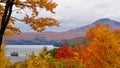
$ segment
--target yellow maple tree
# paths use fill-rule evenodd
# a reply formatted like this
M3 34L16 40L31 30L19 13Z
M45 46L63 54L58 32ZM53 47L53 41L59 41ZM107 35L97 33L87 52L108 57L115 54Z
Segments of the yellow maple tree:
M89 42L89 48L93 51L95 55L94 59L96 56L96 63L99 63L94 65L99 65L96 67L105 68L119 68L120 62L119 63L120 59L120 29L112 30L110 29L108 24L106 25L102 25L101 23L97 23L96 27L92 27L88 30L86 34L86 38L90 41ZM90 48L90 47L94 47L92 48Z

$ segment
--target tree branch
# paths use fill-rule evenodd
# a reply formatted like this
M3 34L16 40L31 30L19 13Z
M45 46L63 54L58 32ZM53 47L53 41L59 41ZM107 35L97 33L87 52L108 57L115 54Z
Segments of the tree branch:
M14 3L15 5L19 5L29 7L40 7L38 6L34 6L27 4L22 4ZM6 4L6 2L4 1L0 1L0 3L2 3Z
M19 21L24 22L24 20L21 20L15 17L10 16L12 17L10 18L14 18L14 19Z

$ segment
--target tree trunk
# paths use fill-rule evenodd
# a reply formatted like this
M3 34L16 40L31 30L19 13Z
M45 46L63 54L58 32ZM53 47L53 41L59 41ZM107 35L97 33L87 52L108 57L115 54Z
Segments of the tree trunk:
M1 51L2 42L4 33L10 18L12 12L12 8L14 3L14 0L7 0L5 8L4 13L2 17L0 31L0 49Z

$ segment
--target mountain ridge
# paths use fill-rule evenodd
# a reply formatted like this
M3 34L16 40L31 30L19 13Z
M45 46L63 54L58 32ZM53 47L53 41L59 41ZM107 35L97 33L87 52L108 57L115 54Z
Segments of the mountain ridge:
M37 33L39 32L34 33L32 32L26 33L22 33L18 35L14 36L12 36L4 37L4 42L5 40L6 44L26 44L27 46L28 42L30 44L53 44L51 43L55 44L57 42L64 41L62 40L67 40L79 37L81 37L85 36L86 31L91 27L96 25L97 22L100 22L104 25L108 23L110 24L110 27L111 29L120 28L120 22L113 20L112 20L108 18L103 18L98 20L97 20L91 24L81 27L74 29L64 32L45 32ZM42 42L44 43L39 43Z

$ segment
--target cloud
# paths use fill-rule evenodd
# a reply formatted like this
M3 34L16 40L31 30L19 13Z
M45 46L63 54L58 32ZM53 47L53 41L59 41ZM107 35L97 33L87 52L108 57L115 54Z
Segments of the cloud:
M120 0L52 0L55 1L57 4L58 2L58 5L56 9L55 10L56 14L54 15L53 15L48 12L46 12L43 10L41 11L40 9L41 14L40 12L40 16L45 16L45 17L49 16L55 18L60 22L61 26L62 27L56 27L48 28L47 31L51 30L52 31L64 31L80 27L91 23L101 18L110 18L114 20L120 21L120 4L119 6Z

